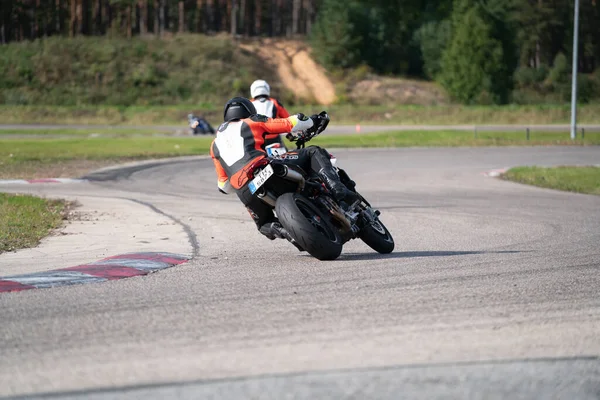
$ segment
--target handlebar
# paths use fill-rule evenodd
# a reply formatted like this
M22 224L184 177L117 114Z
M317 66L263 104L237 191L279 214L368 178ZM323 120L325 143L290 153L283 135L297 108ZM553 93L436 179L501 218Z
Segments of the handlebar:
M301 133L295 138L290 138L291 141L295 142L298 148L303 148L306 142L310 141L310 140L324 131L327 127L330 121L330 117L326 111L323 111L318 114L319 120L318 124L307 130Z

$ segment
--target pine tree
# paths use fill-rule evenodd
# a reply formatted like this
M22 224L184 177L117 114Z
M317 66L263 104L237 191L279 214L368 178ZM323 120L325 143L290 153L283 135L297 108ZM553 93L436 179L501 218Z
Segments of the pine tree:
M514 70L514 48L510 47L511 40L509 31L500 29L503 22L498 19L498 15L492 15L478 2L471 0L456 0L452 16L452 26L453 32L451 40L443 55L442 62L442 70L439 76L439 80L451 96L464 103L474 103L483 102L506 103L512 86L512 74Z
M312 30L311 39L312 45L316 56L322 63L328 66L335 66L344 68L356 65L359 62L361 38L355 35L351 12L352 6L348 0L324 0Z

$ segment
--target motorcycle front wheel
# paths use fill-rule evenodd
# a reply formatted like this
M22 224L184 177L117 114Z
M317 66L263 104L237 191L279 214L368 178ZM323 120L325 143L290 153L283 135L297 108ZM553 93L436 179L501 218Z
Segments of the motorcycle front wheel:
M361 230L360 235L361 240L378 253L384 254L391 253L395 246L394 240L390 233L383 223L376 217L375 220L369 223Z
M285 193L278 198L275 209L278 218L281 224L301 247L314 257L320 260L334 260L341 254L343 242L337 230L331 223L328 215L323 212L308 199L300 194L290 193Z

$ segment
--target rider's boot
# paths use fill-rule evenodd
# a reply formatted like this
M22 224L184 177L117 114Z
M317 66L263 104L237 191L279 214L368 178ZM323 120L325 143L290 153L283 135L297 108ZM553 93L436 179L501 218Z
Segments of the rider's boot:
M333 166L328 166L321 168L318 174L321 178L327 187L331 192L336 201L340 203L343 202L350 205L359 200L359 196L354 192L348 189L341 181L336 171Z

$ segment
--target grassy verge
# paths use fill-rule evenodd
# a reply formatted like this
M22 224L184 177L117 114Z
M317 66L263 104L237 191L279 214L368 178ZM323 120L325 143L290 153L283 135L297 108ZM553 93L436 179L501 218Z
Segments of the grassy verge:
M18 249L36 246L42 238L48 235L52 229L59 227L64 217L67 203L61 200L49 200L26 195L15 195L0 193L0 253L17 250Z
M573 192L600 195L600 167L589 166L585 167L560 166L554 168L532 167L521 167L513 168L502 175L503 179L526 184L547 188Z
M328 106L316 105L287 105L288 110L293 113L300 112L309 114L327 109L336 124L353 124L357 123L419 125L494 124L567 124L570 120L570 107L566 105L480 106L447 105L443 106L415 106L405 105L397 106L336 104ZM198 115L204 115L210 123L216 126L222 121L222 103L204 104L190 103L186 105L166 106L141 106L121 107L99 106L34 106L0 105L0 121L7 124L34 123L38 124L143 125L181 124L184 128L187 122L186 115L192 112ZM600 104L589 104L578 107L578 122L584 124L600 123Z
M154 158L208 154L212 137L191 137L133 137L111 138L82 138L19 140L12 139L0 140L0 179L18 178L69 177L80 176L92 169L121 162ZM568 133L552 133L533 132L528 141L524 132L479 132L476 139L472 132L448 131L403 131L363 135L322 135L311 143L328 148L441 146L492 146L529 145L577 145L600 144L600 133L587 133L584 140L570 141Z
M50 177L77 177L97 168L128 161L167 157L173 157L187 155L207 154L212 137L190 137L174 138L152 137L130 137L126 138L86 138L7 140L0 140L0 179L24 179Z
M0 138L14 136L25 137L32 134L53 137L65 136L114 137L149 136L174 136L177 133L172 130L155 128L138 129L136 128L102 128L62 128L50 129L42 128L34 130L12 129L0 129ZM188 135L187 130L185 125L181 124L181 129L178 133Z

